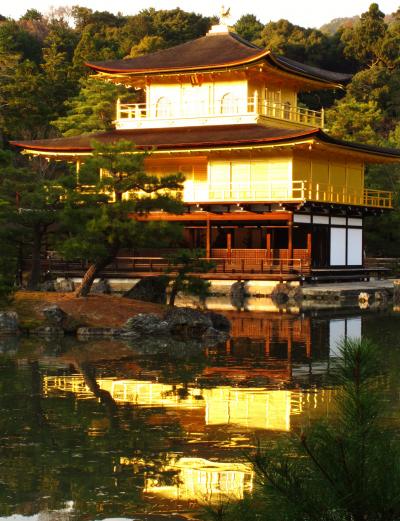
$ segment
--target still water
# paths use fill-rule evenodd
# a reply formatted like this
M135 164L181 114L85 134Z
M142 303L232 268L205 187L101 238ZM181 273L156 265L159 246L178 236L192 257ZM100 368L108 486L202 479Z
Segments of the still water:
M338 355L337 342L344 337L368 336L378 344L384 361L392 368L400 368L400 315L391 312L342 314L337 316L295 316L238 312L229 314L233 325L232 338L224 345L184 354L155 353L150 355L120 342L79 343L71 340L58 344L0 339L0 520L27 521L62 519L92 520L110 518L140 518L144 514L154 514L153 520L163 513L192 514L202 506L226 498L240 498L254 486L254 477L246 456L259 444L267 444L291 431L298 431L315 418L329 415L335 390L329 385L329 373Z

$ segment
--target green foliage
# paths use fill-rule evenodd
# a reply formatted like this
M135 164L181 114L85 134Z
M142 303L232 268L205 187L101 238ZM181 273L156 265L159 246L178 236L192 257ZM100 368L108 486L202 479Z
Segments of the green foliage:
M38 21L43 19L43 15L38 10L34 8L29 8L25 13L20 19L21 20Z
M79 93L65 102L66 115L60 117L51 123L65 136L79 135L92 132L112 130L113 127L112 122L115 118L115 106L118 97L123 101L133 101L134 95L124 87L109 83L99 81L90 77L86 77L81 79L79 83L80 87Z
M58 247L66 259L84 259L92 263L77 294L86 295L97 273L111 262L121 248L165 246L179 240L180 228L165 222L144 222L132 218L132 214L145 214L155 209L179 214L182 208L178 194L174 195L176 191L182 189L183 176L179 174L160 177L146 174L144 169L145 153L139 153L131 142L120 141L112 144L93 143L94 149L93 156L86 161L80 172L80 185L74 186L68 193L62 218L65 228L68 233L67 237Z
M255 43L263 47L267 47L274 52L302 62L326 68L345 70L348 65L344 59L340 42L335 35L330 37L316 29L306 29L293 24L286 20L282 19L276 22L270 22L264 26L260 37Z
M236 32L244 39L251 42L257 40L261 37L261 32L263 29L263 24L257 19L255 15L251 14L246 14L239 18L234 27Z
M384 20L384 14L379 9L378 4L372 2L368 11L362 14L359 21L355 23L353 28L347 29L343 32L342 39L345 44L344 52L347 57L357 59L361 65L372 65L380 60L383 48L383 41L387 29L387 25Z
M9 203L0 197L0 249L1 253L0 258L0 307L4 304L8 303L10 298L16 287L17 264L16 260L17 256L17 246L15 241L13 225L13 214L16 210Z
M0 52L14 54L18 54L25 59L31 60L37 63L41 60L41 47L40 43L36 38L23 28L23 26L12 20L7 20L7 21L0 23Z
M143 55L155 52L162 49L166 47L167 45L164 39L160 36L147 36L147 35L142 38L138 44L132 46L130 53L125 58L132 58Z
M6 215L2 214L6 224L7 236L13 249L21 254L29 255L32 260L32 266L29 278L29 285L33 290L41 280L40 259L44 242L50 245L50 236L56 229L56 225L59 219L59 213L63 205L61 197L65 192L60 174L60 165L49 164L46 160L39 158L28 160L9 151L0 150L0 199L8 210Z
M329 132L339 138L351 141L379 145L382 140L379 131L383 122L383 115L376 101L372 100L366 101L358 101L353 97L348 95L338 102L328 111L326 115Z
M266 449L260 448L254 460L254 464L259 480L259 484L251 512L246 513L245 502L231 513L232 519L253 519L257 517L273 520L342 521L396 521L400 515L400 467L399 463L400 447L395 424L388 409L383 389L385 381L381 368L377 349L367 340L346 340L341 345L341 359L334 371L338 387L333 414L329 419L317 421L299 435L294 436Z
M204 259L205 252L202 250L181 250L168 257L170 266L166 272L173 274L172 282L170 290L170 296L169 305L174 305L175 299L179 292L189 295L198 296L202 302L209 294L210 282L193 274L206 273L216 266L212 261Z

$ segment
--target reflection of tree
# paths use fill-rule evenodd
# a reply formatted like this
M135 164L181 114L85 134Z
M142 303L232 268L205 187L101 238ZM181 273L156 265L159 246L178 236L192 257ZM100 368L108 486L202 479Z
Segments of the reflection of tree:
M156 370L160 377L164 383L171 384L174 388L174 394L183 399L188 398L188 388L202 373L207 364L207 359L203 351L194 353L189 352L180 357L173 357L169 356L149 358L141 360L141 366L145 369L152 370Z
M107 414L109 418L111 427L118 430L119 426L118 409L115 401L109 392L100 388L100 387L96 380L96 371L95 367L91 364L87 362L81 362L78 367L82 375L87 386L90 390L99 400L105 407Z
M19 366L12 360L4 362L0 357L0 429L2 440L0 444L0 500L2 516L18 512L31 515L45 509L62 509L66 501L73 500L80 514L92 518L100 511L106 516L131 516L138 510L145 481L145 475L153 472L167 457L167 452L174 449L172 439L178 439L181 433L175 418L161 421L162 427L152 420L153 415L165 414L161 409L144 410L129 406L119 406L99 388L95 378L95 367L82 363L80 367L86 383L98 400L90 399L80 400L70 393L59 393L43 396L41 381L41 370L38 362L32 362L25 366ZM120 463L121 458L136 455L145 463L136 472Z

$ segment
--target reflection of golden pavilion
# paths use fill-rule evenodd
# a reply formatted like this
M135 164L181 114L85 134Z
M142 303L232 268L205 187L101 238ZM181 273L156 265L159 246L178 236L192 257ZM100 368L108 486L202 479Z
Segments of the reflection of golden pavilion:
M328 406L333 392L325 389L314 393L289 390L269 390L257 388L240 388L229 386L220 386L209 389L204 389L189 387L186 396L182 399L178 386L164 384L157 382L128 379L124 380L117 380L110 378L97 379L100 388L109 392L112 397L116 402L133 404L143 406L152 406L191 409L204 409L204 425L214 425L229 424L254 429L290 431L292 417L302 415L309 416L321 413L323 408ZM65 376L59 377L45 376L44 381L44 390L46 394L55 391L73 392L80 398L87 398L91 396L91 392L86 386L82 377L78 376Z
M172 461L161 471L176 471L172 484L165 484L161 478L146 478L144 493L156 494L168 499L188 501L192 500L211 502L223 498L242 499L245 492L253 490L253 472L250 464L211 461L201 458L180 458L177 462ZM127 458L121 458L120 463L126 465L133 464L136 462Z

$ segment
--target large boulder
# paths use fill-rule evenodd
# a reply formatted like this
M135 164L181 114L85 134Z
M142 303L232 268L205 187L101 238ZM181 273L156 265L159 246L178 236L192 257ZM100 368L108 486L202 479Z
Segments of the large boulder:
M54 304L55 305L50 305L44 308L42 312L46 320L46 326L56 327L62 329L66 334L75 333L80 325L77 321L62 310L58 305Z
M171 334L189 338L200 338L207 330L213 326L211 318L204 313L191 308L169 308L164 315L164 319L168 324Z
M293 285L289 282L286 283L280 283L276 285L271 294L271 298L274 303L279 306L287 304L289 301L300 302L303 297L301 286Z
M47 280L39 284L39 291L44 292L54 292L55 290L55 281L51 280Z
M231 329L231 323L227 317L219 313L217 313L213 311L209 311L205 313L207 317L209 317L212 323L212 327L217 330L229 333Z
M226 342L229 338L229 334L225 331L218 330L213 327L211 327L206 330L201 339L204 344L209 347L213 347L219 344Z
M67 317L68 315L57 305L56 304L48 306L42 310L42 312L45 318L48 323L54 325L61 326Z
M64 279L57 280L54 284L55 291L58 292L64 293L69 292L73 292L75 289L75 284L72 280L68 278L64 278Z
M90 292L92 294L111 294L111 287L107 279L100 279L100 280L92 285Z
M248 291L246 281L238 281L233 283L230 289L230 300L231 304L235 309L240 310L246 308L247 302L250 295Z
M13 311L4 311L0 313L0 335L5 335L14 334L18 333L19 329L19 321L17 313Z
M164 335L169 334L169 324L164 320L157 315L152 313L141 313L137 315L128 319L124 325L123 328L124 333L135 333L141 335Z
M145 277L137 282L130 290L126 292L123 296L127 298L149 302L164 304L166 303L166 292L169 282L169 278L166 276L154 276L149 277Z

